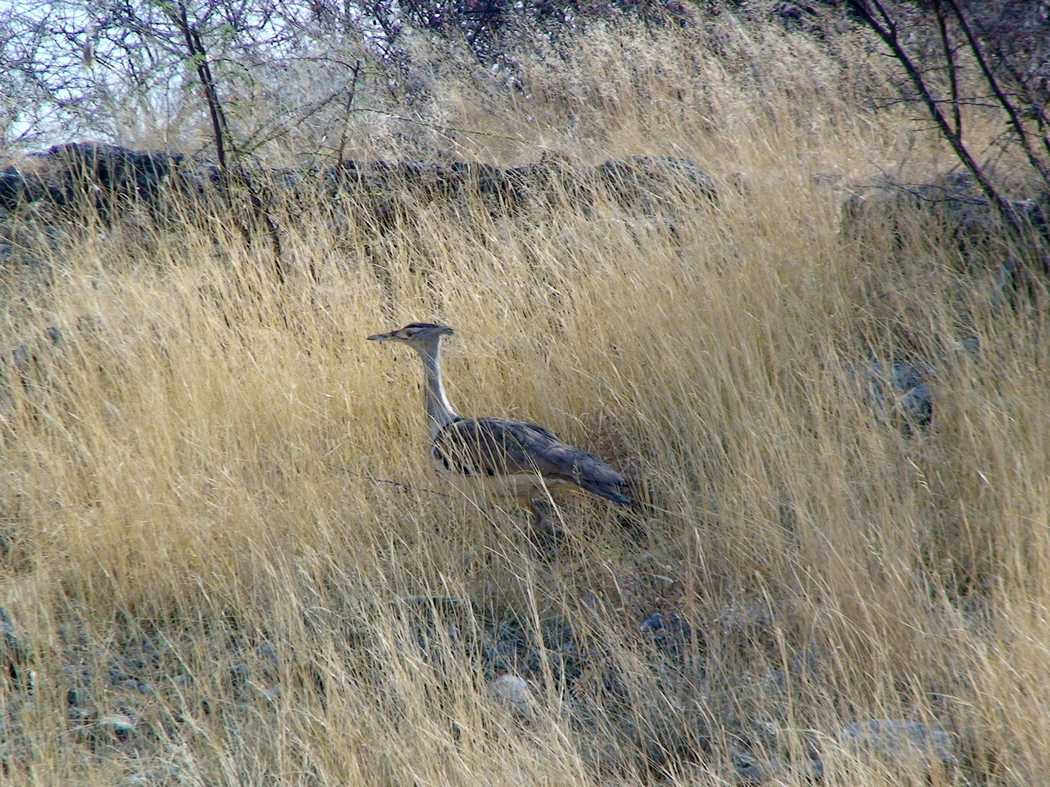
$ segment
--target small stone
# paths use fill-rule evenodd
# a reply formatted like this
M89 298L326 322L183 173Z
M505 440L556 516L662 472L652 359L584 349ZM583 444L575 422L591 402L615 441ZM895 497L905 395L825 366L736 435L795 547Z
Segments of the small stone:
M688 622L674 612L666 615L659 612L653 612L639 626L639 632L656 640L673 638L678 640L685 641L691 637L692 629Z
M0 648L5 658L15 665L23 665L28 658L28 648L25 642L19 635L6 609L0 606Z
M275 684L267 690L260 687L256 687L260 695L266 700L271 703L277 702L282 697L282 691L280 686Z
M123 783L127 787L147 787L154 785L177 783L180 773L180 767L173 765L165 764L140 771L127 777Z
M510 674L505 674L487 684L485 688L485 694L498 703L508 708L521 717L527 718L532 715L534 699L528 683L521 678Z
M67 704L71 707L84 707L88 704L87 699L87 693L82 689L71 688L67 692L66 698Z
M270 663L274 667L279 666L279 659L275 650L271 644L267 642L263 642L257 647L256 652L259 658Z
M67 709L67 717L72 723L81 724L89 720L92 714L91 711L85 708L77 707L71 707Z
M123 739L132 733L135 727L133 719L125 714L121 713L107 713L98 720L97 725L101 729L107 730L119 738Z

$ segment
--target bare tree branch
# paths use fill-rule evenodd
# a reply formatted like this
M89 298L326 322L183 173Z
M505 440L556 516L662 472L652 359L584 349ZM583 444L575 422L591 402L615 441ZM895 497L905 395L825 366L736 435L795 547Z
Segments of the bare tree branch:
M849 0L850 5L858 15L884 42L905 70L944 139L949 143L959 160L973 176L979 187L989 201L996 209L1006 226L1014 235L1021 235L1023 230L1011 204L998 190L972 156L963 141L960 133L953 129L941 109L941 101L935 98L922 72L899 38L895 22L880 0Z
M1038 157L1033 149L1023 122L1020 118L1017 110L1003 90L999 80L995 76L990 67L981 45L967 21L956 0L945 0L952 11L962 31L986 81L996 97L1003 110L1007 115L1019 142L1031 165L1041 176L1046 184L1050 187L1050 167Z
M946 69L949 82L950 94L950 100L953 110L953 116L956 133L961 141L963 134L958 79L958 67L955 61L955 53L951 43L946 19L940 1L935 2L935 12L937 19L942 49L946 62Z

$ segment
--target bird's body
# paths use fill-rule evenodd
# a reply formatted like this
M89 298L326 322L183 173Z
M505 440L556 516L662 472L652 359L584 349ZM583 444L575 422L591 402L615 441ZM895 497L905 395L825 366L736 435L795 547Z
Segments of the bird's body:
M549 429L527 422L490 417L464 418L458 415L449 403L443 387L440 364L440 339L453 333L451 328L430 323L412 323L397 331L370 336L369 340L384 341L394 340L411 345L423 358L425 380L424 399L431 439L430 456L437 470L461 486L523 497L545 496L552 487L575 486L622 505L630 504L625 479L610 466L594 455L561 441Z
M593 455L561 441L549 430L531 423L495 418L457 419L439 431L432 442L431 455L439 472L455 477L461 477L486 488L507 490L515 494L544 493L545 488L575 485L620 504L628 503L629 499L618 490L626 483L617 472Z

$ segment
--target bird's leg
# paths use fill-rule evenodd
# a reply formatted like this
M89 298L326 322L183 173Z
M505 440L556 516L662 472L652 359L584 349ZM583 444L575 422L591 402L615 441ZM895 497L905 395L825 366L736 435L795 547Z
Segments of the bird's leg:
M544 556L549 557L553 554L558 544L563 540L565 533L561 525L561 518L557 508L549 498L534 498L529 502L534 517L530 534L530 540L539 553Z

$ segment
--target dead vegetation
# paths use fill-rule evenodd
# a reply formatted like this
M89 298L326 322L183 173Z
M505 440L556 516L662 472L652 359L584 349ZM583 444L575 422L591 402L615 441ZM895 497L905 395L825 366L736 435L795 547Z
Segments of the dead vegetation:
M943 149L906 139L900 118L858 115L839 99L839 82L766 84L760 96L711 59L699 77L689 45L665 37L661 57L620 73L626 51L592 40L575 67L609 94L602 100L549 83L528 105L496 114L475 95L458 106L471 128L521 132L536 160L551 141L588 166L637 153L688 158L715 180L718 201L685 197L635 210L606 192L581 204L558 193L515 215L495 215L478 193L453 202L405 200L394 221L378 231L365 206L305 199L278 212L285 280L274 281L270 245L246 243L217 209L211 223L50 223L30 212L13 218L5 255L5 387L0 412L1 769L11 784L679 784L770 783L992 785L1037 783L1048 770L1047 527L1050 364L1044 292L1003 297L1000 244L961 246L946 232L839 233L848 187L901 160L916 173L943 168ZM527 515L496 500L481 505L439 485L426 460L415 369L366 343L369 333L415 319L441 319L470 339L470 356L448 343L451 394L464 411L532 418L614 462L646 488L652 508L631 520L584 498L562 506L559 540L546 555L533 548ZM919 425L871 396L871 382L856 370L902 363L934 369L930 422ZM505 137L473 137L478 160L517 165ZM771 37L784 79L808 56ZM1014 258L1038 263L1030 249L1012 248Z

